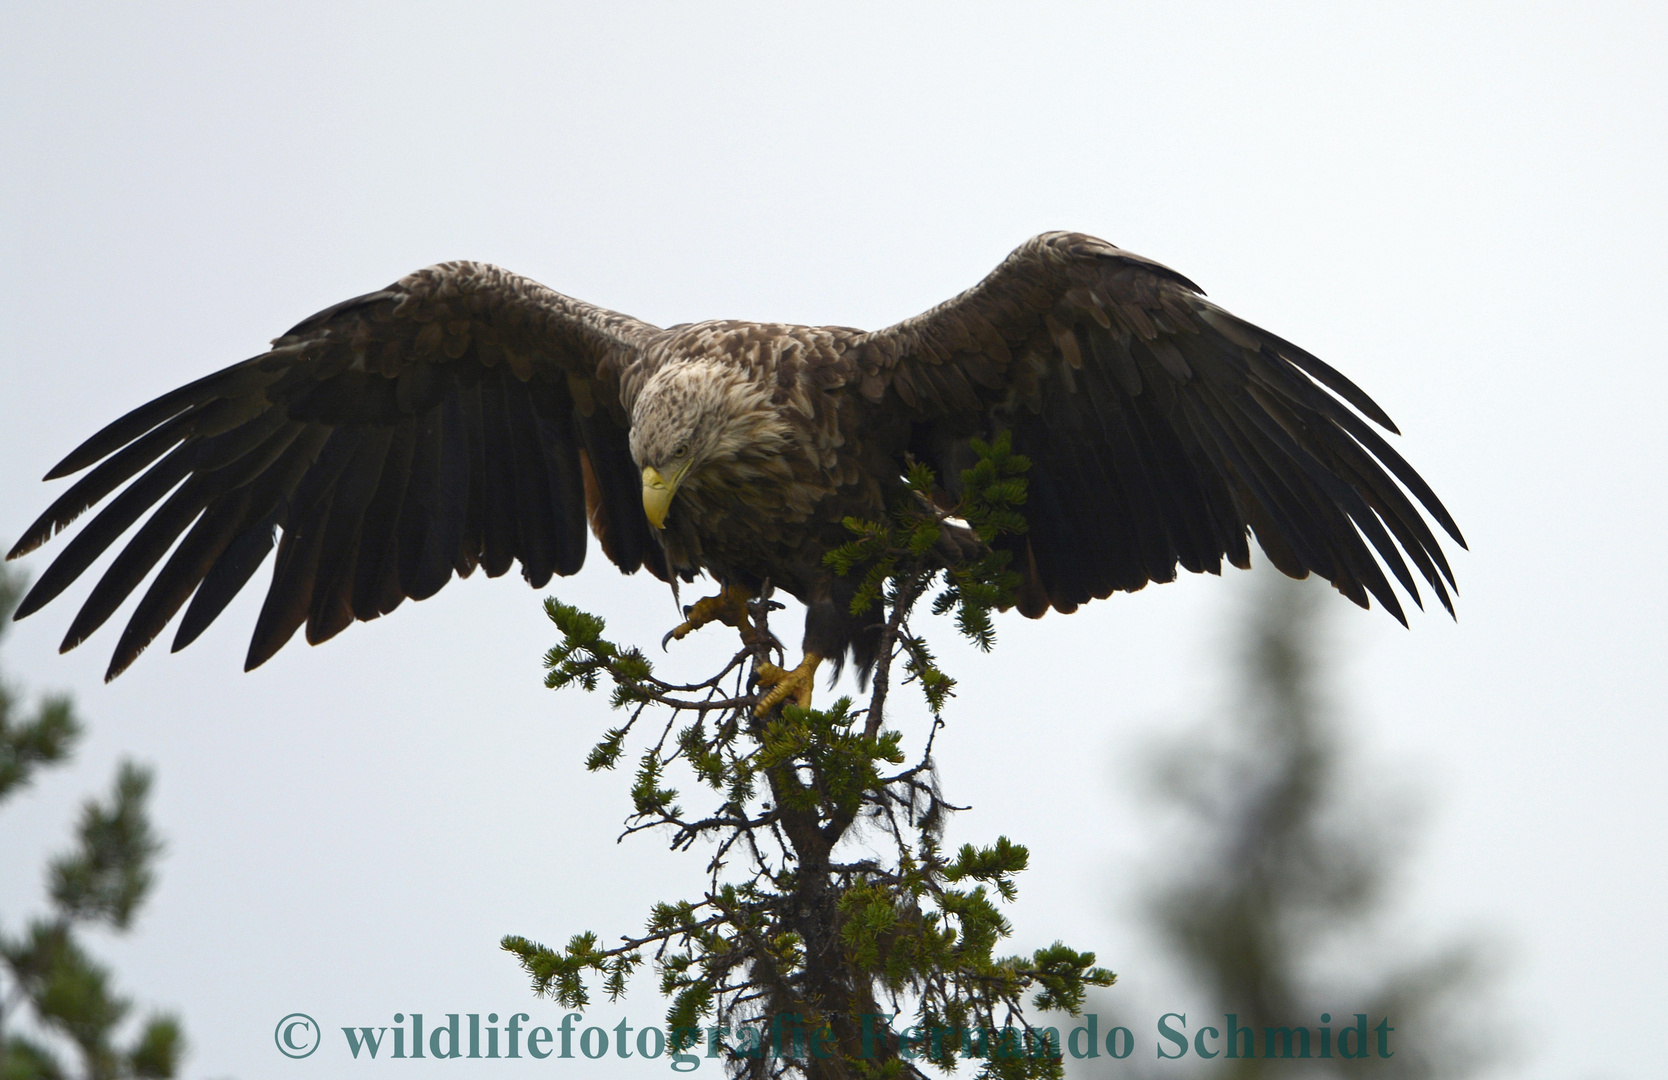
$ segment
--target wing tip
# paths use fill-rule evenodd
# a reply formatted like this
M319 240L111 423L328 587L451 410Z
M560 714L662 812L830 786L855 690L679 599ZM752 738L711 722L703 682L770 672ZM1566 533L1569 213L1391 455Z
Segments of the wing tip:
M43 591L39 579L14 610L11 620L19 621L39 610L58 596L63 586ZM69 651L65 648L59 651ZM75 643L79 645L79 638Z
M119 649L114 653L103 678L104 684L109 684L128 669L143 651L144 645L130 651Z

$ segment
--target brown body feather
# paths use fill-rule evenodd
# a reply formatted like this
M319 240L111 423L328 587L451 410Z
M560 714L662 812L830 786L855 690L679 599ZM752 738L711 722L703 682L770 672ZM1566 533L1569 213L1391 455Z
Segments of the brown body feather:
M1371 596L1403 619L1387 570L1418 603L1415 570L1451 612L1452 573L1424 513L1463 545L1456 525L1426 484L1367 422L1396 431L1382 410L1349 381L1312 355L1213 306L1189 280L1161 265L1081 234L1052 233L1028 241L980 284L937 308L880 332L721 321L661 330L480 263L445 263L305 319L264 353L166 395L107 426L52 469L49 479L97 465L27 530L9 557L30 551L131 479L46 571L17 612L22 618L58 595L151 507L157 508L112 563L73 622L63 647L84 641L168 555L120 638L108 677L122 671L189 600L174 648L196 639L277 545L274 575L250 645L248 667L264 662L304 624L314 644L480 568L495 577L517 563L535 588L582 565L588 524L615 565L668 579L701 571L755 587L766 579L809 604L806 648L838 658L850 646L866 669L873 641L845 609L850 586L823 566L822 554L846 539L842 518L880 516L910 454L934 467L953 498L973 440L1008 430L1032 463L1026 534L1005 539L1024 575L1018 607L1032 617L1193 572L1249 565L1249 534L1287 574L1320 573L1363 607ZM640 503L640 469L663 462L677 421L710 416L697 467L690 469L658 536Z

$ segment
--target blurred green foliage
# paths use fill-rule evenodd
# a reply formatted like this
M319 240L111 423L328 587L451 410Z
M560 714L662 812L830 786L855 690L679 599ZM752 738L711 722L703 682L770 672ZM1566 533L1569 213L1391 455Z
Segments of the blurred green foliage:
M47 871L50 912L14 935L0 927L0 1080L116 1080L129 1077L164 1078L175 1076L185 1047L180 1023L170 1015L152 1015L126 1042L119 1036L132 1011L132 1002L114 990L110 971L87 954L77 936L80 929L99 925L114 931L127 931L154 881L154 864L163 849L150 824L145 808L153 777L149 770L124 761L106 801L89 800L83 807L73 848L52 860ZM39 768L66 762L83 729L67 697L47 697L31 713L23 710L12 687L0 683L0 801L27 786ZM0 565L0 634L4 633L23 588L20 574ZM16 1021L25 1009L48 1041L18 1032ZM79 1072L66 1066L54 1042L63 1041L78 1055Z
M1383 788L1384 772L1350 749L1347 726L1326 692L1332 648L1337 639L1328 589L1319 581L1295 582L1270 571L1257 574L1231 634L1240 649L1231 707L1209 722L1166 741L1154 766L1160 805L1182 813L1178 839L1164 847L1164 869L1147 886L1146 916L1166 951L1205 991L1213 1005L1256 1033L1256 1057L1133 1062L1133 1075L1251 1080L1298 1075L1299 1062L1264 1056L1267 1029L1319 1029L1323 1013L1342 1027L1357 1013L1387 1020L1396 1033L1390 1058L1327 1056L1300 1062L1304 1077L1462 1078L1478 1072L1500 1046L1487 998L1483 947L1469 939L1430 948L1385 921L1413 818L1409 801Z

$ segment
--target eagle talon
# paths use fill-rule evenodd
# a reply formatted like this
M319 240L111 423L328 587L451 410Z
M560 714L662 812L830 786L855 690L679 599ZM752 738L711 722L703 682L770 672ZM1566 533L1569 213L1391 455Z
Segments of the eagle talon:
M810 708L816 671L823 658L816 653L806 652L800 665L791 671L767 662L757 663L755 670L757 681L762 686L771 686L771 690L760 699L754 710L755 716L761 716L790 698L802 708Z
M740 586L726 586L719 594L702 599L684 608L685 620L666 634L660 642L664 651L672 640L679 640L708 623L716 621L738 628L744 642L751 643L756 636L747 607L752 593Z

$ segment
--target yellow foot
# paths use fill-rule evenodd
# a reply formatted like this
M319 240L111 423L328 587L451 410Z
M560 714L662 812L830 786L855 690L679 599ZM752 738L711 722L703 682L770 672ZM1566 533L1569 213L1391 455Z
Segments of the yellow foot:
M810 708L816 671L823 658L815 653L807 652L799 666L790 671L769 663L759 663L756 668L758 683L772 688L755 707L755 716L762 716L781 703L791 698L797 704L805 708Z
M744 641L751 642L754 633L747 606L752 596L749 590L741 586L727 586L716 596L708 597L684 608L686 620L665 635L662 641L663 650L671 640L681 640L695 630L711 622L717 621L738 628Z

